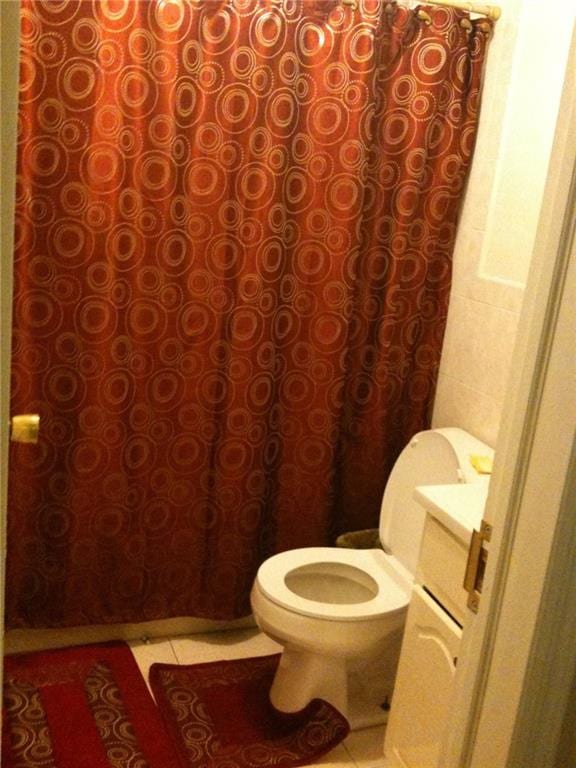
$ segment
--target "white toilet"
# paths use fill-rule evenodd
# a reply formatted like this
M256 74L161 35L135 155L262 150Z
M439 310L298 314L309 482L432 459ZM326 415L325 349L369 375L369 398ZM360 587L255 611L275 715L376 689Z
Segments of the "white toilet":
M404 623L417 562L425 517L424 509L412 498L415 486L470 482L488 482L488 477L477 473L470 461L471 454L492 455L493 450L461 429L447 428L421 432L414 436L396 461L384 492L380 520L380 539L384 549L356 550L331 547L312 547L283 552L271 557L261 565L252 588L251 601L255 619L262 631L281 644L284 649L270 694L271 703L280 711L293 712L301 710L314 698L325 699L344 714L348 715L348 662L386 646L387 639L394 634L399 636Z

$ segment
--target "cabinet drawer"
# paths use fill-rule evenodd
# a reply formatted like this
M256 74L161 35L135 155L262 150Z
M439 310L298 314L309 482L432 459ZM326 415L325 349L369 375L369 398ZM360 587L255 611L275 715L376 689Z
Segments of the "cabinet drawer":
M467 592L463 589L463 585L468 553L468 545L463 543L431 516L427 515L422 542L416 578L418 583L424 586L461 625L466 612Z

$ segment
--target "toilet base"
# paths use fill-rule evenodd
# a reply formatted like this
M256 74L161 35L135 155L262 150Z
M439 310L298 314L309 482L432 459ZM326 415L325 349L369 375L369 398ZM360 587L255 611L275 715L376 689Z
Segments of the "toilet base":
M277 710L288 713L300 711L313 699L318 698L328 702L342 714L347 717L348 701L346 659L323 656L286 646L283 651L270 693L270 701Z
M309 651L295 648L292 644L285 645L270 693L270 701L276 709L287 713L300 711L314 698L320 698L330 703L348 719L352 730L380 725L386 722L388 713L387 709L392 697L403 632L399 629L383 639L379 648L359 658L330 657L322 656Z

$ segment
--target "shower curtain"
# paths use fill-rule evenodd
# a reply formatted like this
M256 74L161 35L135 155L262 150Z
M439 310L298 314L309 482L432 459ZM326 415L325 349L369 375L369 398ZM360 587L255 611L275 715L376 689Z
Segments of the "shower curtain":
M301 546L330 544L341 531L376 526L386 477L399 451L415 432L428 426L446 316L455 228L476 133L482 69L491 24L453 9L424 6L414 10L381 1L359 0L355 7L330 0L163 0L24 2L22 23L12 388L12 413L39 412L42 421L39 445L13 444L10 459L7 619L11 627L52 627L188 616L229 619L249 613L249 590L259 563L274 552Z

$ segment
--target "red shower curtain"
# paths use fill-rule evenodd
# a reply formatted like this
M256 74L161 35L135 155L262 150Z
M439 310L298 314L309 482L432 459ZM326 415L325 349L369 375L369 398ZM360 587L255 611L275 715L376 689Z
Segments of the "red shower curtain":
M7 615L9 626L48 627L147 620L180 615L229 619L249 612L248 593L259 562L277 550L330 543L339 531L376 526L386 476L398 452L415 431L427 427L446 315L455 227L476 131L482 66L490 26L459 11L422 6L420 13L391 4L359 0L357 9L331 0L162 0L39 2L23 1L13 358L13 413L39 412L42 420L39 445L12 445L9 512Z

